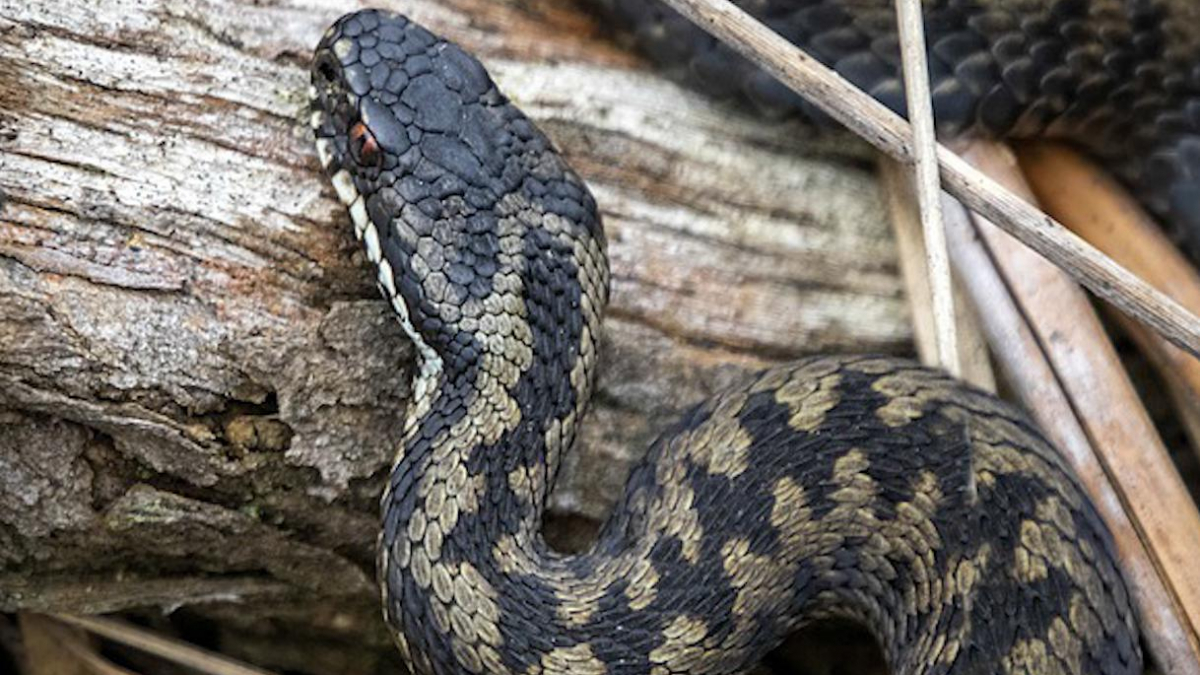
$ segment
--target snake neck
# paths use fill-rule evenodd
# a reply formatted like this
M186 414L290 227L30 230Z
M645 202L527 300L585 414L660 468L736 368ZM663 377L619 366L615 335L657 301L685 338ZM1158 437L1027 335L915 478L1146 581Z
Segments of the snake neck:
M382 250L394 243L400 316L417 346L421 362L401 444L382 502L384 523L378 563L384 589L385 615L409 661L425 672L509 672L498 661L520 651L518 630L501 636L499 616L527 616L535 626L555 626L554 617L522 591L548 584L561 564L539 535L544 506L564 452L570 448L593 386L601 317L607 298L608 272L603 235L592 197L542 135L492 89L478 111L484 132L502 135L480 143L504 149L488 194L472 195L473 203L451 196L421 215L404 205Z
M580 325L576 334L558 327L548 333L535 321L517 323L517 342L534 346L518 364L488 356L448 369L444 358L434 367L424 360L413 385L414 397L405 423L403 440L382 499L384 523L378 565L384 590L385 618L394 627L396 640L409 662L426 673L513 672L501 662L520 650L515 633L501 635L499 617L525 614L533 626L557 626L552 602L528 595L530 588L550 589L555 580L565 579L564 560L545 545L539 532L543 511L563 454L573 443L576 423L587 405L594 375L593 326Z

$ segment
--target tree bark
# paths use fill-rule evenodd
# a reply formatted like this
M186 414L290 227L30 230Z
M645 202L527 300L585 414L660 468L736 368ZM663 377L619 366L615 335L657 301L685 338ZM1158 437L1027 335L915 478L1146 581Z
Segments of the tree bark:
M318 168L305 114L308 55L327 25L356 3L157 0L0 0L0 562L0 610L96 612L136 607L202 607L207 616L245 623L267 615L356 643L365 629L386 649L376 618L372 565L377 498L399 433L413 352L373 287L373 273L354 242L350 222ZM567 0L415 0L389 4L479 55L504 91L540 124L592 187L605 217L614 277L596 402L554 497L549 532L563 546L578 546L619 493L629 465L676 413L765 363L826 351L908 351L911 338L892 245L868 156L859 144L792 123L767 123L674 86L621 48L603 22Z

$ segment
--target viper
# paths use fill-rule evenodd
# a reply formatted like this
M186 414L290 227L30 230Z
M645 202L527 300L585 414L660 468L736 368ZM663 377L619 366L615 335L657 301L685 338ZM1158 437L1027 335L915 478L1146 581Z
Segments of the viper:
M377 562L384 617L406 662L418 673L641 675L737 673L749 669L789 633L811 622L842 617L870 630L894 673L1140 673L1142 660L1135 618L1108 532L1064 460L1020 410L937 371L887 356L820 357L773 368L697 406L671 425L630 474L624 492L591 548L577 555L555 552L540 535L541 521L563 454L569 451L593 390L609 275L602 227L593 196L539 129L500 93L479 60L402 16L368 9L340 18L321 39L312 63L312 118L317 154L365 249L381 292L415 346L419 365L384 496ZM1182 51L1182 18L1158 3L1135 0L938 0L925 5L934 61L935 102L945 129L1018 134L1100 129L1121 137L1136 115L1150 115L1150 159L1135 159L1128 149L1106 155L1152 189L1144 199L1165 215L1187 213L1193 148L1195 73L1169 65ZM886 101L898 80L896 41L880 0L746 0L743 4ZM608 10L632 23L640 42L659 59L704 82L725 77L724 92L786 109L798 101L662 7L639 0L613 0ZM1150 180L1161 155L1171 164L1170 180Z

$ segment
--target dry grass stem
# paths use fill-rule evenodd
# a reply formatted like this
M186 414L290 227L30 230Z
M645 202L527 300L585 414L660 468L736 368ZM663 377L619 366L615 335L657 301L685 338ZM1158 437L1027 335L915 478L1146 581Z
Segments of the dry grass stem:
M28 675L138 675L133 672L110 663L97 651L97 647L84 631L61 623L45 615L26 612L19 615L19 622L26 660Z
M900 268L912 317L913 332L920 361L928 365L938 365L937 341L934 325L933 303L920 216L908 168L881 154L879 164L881 183L897 245ZM957 357L961 366L960 378L982 389L996 392L996 382L985 337L982 333L976 313L960 284L951 285L956 323Z
M172 638L168 638L125 623L104 618L66 615L58 614L53 617L63 623L80 628L101 637L133 648L196 671L204 675L273 675L268 671L256 668Z
M912 139L915 164L913 171L924 241L925 260L932 298L933 319L939 366L955 376L961 376L963 370L959 355L954 302L941 207L941 189L937 162L935 129L926 57L926 45L920 0L896 0L906 94L909 116L912 121Z

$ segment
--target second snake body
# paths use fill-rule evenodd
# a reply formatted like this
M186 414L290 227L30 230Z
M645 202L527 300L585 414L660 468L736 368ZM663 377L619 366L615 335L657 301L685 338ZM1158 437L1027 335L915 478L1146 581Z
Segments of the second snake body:
M313 124L321 160L376 270L379 286L418 349L421 365L383 504L379 567L385 616L404 655L418 672L439 674L647 675L743 672L793 629L811 621L840 616L862 622L877 636L895 673L1139 673L1142 666L1135 621L1106 530L1063 461L1024 415L998 400L910 362L874 357L819 358L777 368L694 409L647 452L591 551L567 556L549 549L538 532L548 493L591 395L609 277L604 238L592 196L539 130L501 94L476 59L399 15L367 10L343 17L325 34L313 60Z
M1193 0L925 0L925 14L933 104L940 132L951 134L974 133L995 137L1058 137L1078 143L1118 173L1196 260L1200 262L1200 3ZM741 7L899 113L905 109L893 0L732 0ZM618 24L628 27L641 48L664 67L715 96L741 98L774 115L796 111L821 116L801 98L658 0L596 0Z

